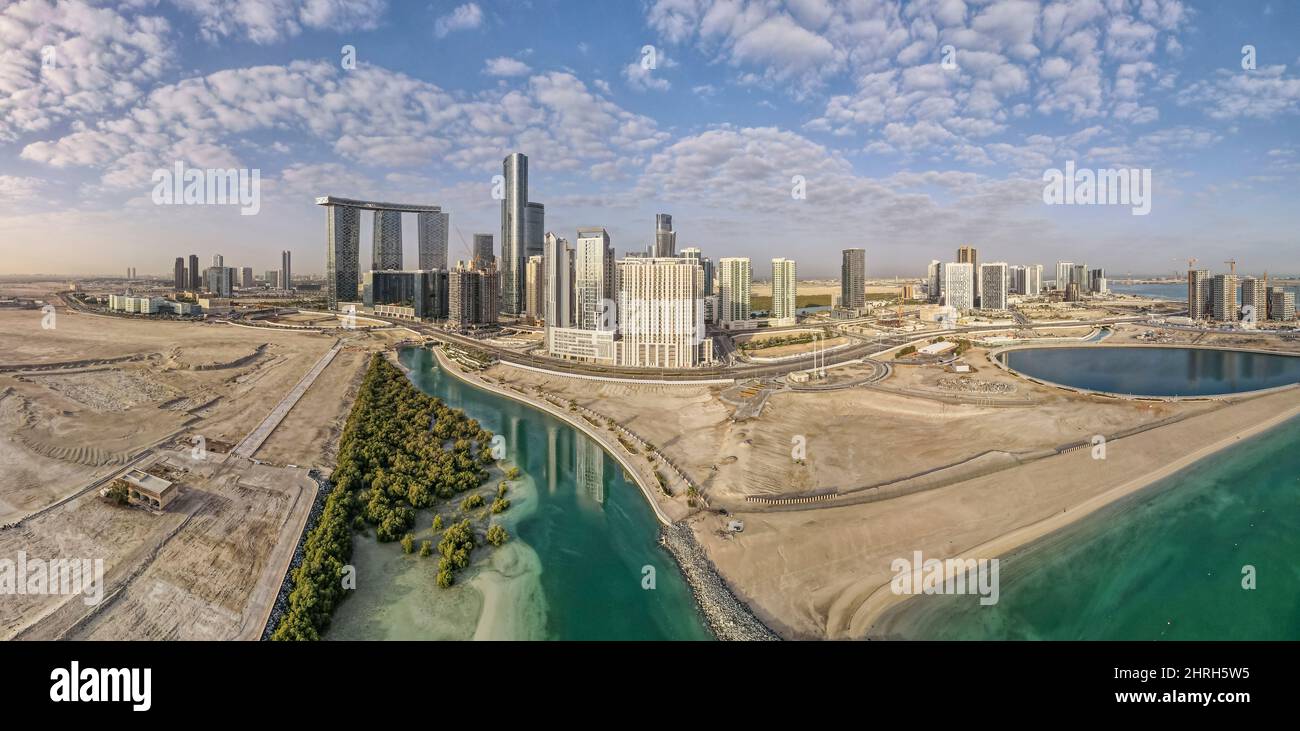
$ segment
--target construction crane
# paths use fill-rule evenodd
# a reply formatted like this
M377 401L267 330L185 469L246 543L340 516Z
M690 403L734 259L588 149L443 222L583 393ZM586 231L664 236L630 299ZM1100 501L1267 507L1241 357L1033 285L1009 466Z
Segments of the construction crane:
M1235 265L1237 264L1237 260L1233 259L1234 260L1227 260L1223 262L1230 266L1230 273L1235 276Z

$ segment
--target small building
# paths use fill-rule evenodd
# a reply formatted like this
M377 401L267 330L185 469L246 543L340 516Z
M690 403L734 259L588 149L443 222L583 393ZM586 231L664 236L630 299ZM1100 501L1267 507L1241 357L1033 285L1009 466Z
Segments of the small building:
M918 350L918 353L922 355L939 356L954 350L958 347L957 343L946 341L939 341L941 342L932 343Z
M141 505L157 510L164 510L167 506L178 494L178 489L175 484L167 480L137 469L130 469L121 477L128 485L128 499L131 504Z

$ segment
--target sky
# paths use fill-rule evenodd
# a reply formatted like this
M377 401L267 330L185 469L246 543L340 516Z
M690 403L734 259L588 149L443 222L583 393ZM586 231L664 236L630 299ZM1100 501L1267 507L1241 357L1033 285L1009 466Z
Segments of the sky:
M295 274L324 272L326 223L320 195L440 205L451 214L450 258L467 258L472 233L501 231L493 180L510 151L529 156L530 200L545 203L547 229L573 241L580 226L605 226L620 255L651 243L656 212L672 213L679 247L699 246L708 256L751 256L756 279L768 278L771 257L795 258L801 278L837 277L842 247L865 247L868 277L920 276L931 259L952 260L961 244L978 247L980 260L1030 264L1069 260L1106 268L1109 277L1185 271L1188 258L1219 271L1297 273L1300 223L1300 2L925 0L580 0L405 2L394 0L130 0L120 2L0 2L0 274L170 274L175 256L223 254L227 265L277 269L281 249L293 250ZM1134 216L1132 205L1050 205L1044 202L1045 171L1074 168L1151 170L1150 213ZM258 170L261 202L255 216L230 205L157 205L154 172L184 167ZM415 266L415 217L406 217L407 266ZM369 252L369 215L362 219L362 250Z

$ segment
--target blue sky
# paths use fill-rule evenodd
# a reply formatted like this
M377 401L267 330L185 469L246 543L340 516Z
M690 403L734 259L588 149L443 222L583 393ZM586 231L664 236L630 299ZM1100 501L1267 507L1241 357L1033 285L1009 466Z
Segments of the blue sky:
M500 231L490 180L511 150L530 155L531 199L547 204L547 228L572 239L578 226L606 225L619 252L645 249L657 210L673 214L680 246L699 246L712 256L752 256L757 278L767 277L771 257L792 256L804 277L837 275L839 248L866 247L869 276L919 275L930 258L949 259L962 243L978 246L982 260L1049 264L1059 259L1088 262L1112 274L1172 272L1189 256L1214 270L1233 257L1244 272L1298 273L1300 3L1202 3L1167 0L937 0L904 4L874 0L643 0L419 3L376 0L173 0L100 3L19 1L0 7L0 273L168 272L177 255L222 253L228 263L268 270L289 247L300 273L323 271L325 222L313 196L330 195L441 204L459 234ZM255 217L224 206L154 206L151 174L179 160L192 167L257 168L262 176L262 206ZM1072 160L1079 168L1150 167L1154 188L1151 214L1133 217L1128 206L1045 206L1042 173ZM344 45L356 48L356 69L340 65ZM791 197L793 176L806 180L806 199ZM1255 69L1242 68L1244 45L1255 47ZM414 221L407 223L407 258L414 263ZM655 47L655 69L640 64L646 45ZM45 47L55 48L54 68L41 69ZM465 254L453 231L452 257Z

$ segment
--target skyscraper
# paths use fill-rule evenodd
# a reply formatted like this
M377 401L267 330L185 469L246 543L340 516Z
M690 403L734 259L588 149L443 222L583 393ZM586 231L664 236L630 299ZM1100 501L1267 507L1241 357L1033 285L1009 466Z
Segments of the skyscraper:
M575 285L575 314L574 327L587 330L612 329L616 321L614 310L615 286L615 268L614 251L607 231L601 227L578 228L576 244L574 277Z
M942 295L942 263L938 260L931 260L927 270L927 279L929 300L932 302L939 302Z
M417 256L420 270L448 270L448 246L449 214L440 210L417 213Z
M1283 287L1268 287L1269 308L1268 313L1269 319L1277 321L1292 321L1296 319L1295 294Z
M528 257L526 267L526 291L524 315L534 324L542 320L545 315L545 263L542 255Z
M253 269L252 267L243 267L240 271L240 289L252 289L255 285Z
M529 202L525 208L525 252L527 256L540 255L544 254L545 224L545 208L543 203Z
M1251 317L1255 323L1268 319L1268 305L1267 284L1265 280L1251 277L1243 279L1241 286L1241 302L1243 317ZM1251 310L1245 310L1248 306Z
M1012 265L1008 267L1007 276L1007 288L1009 294L1025 294L1027 274L1027 267L1020 265Z
M1088 283L1090 292L1102 294L1108 293L1108 287L1104 268L1094 268L1089 271Z
M676 235L672 227L672 215L663 213L656 214L654 245L651 252L651 257L676 257Z
M689 247L682 250L680 256L693 259L702 267L703 273L703 296L708 297L715 294L714 287L714 267L713 263L709 257L703 256L701 248L696 247Z
M402 270L402 215L400 211L390 210L376 210L373 215L372 270Z
M842 255L841 280L841 307L852 309L862 309L865 305L865 250L861 248L851 248L843 250Z
M189 289L195 292L201 291L202 286L201 281L201 273L198 264L198 257L194 254L190 254L188 261L188 267Z
M185 289L186 284L185 265L185 261L183 257L176 257L174 264L174 290L179 292Z
M1194 319L1204 319L1213 316L1211 304L1212 300L1212 294L1211 283L1208 270L1188 270L1187 298L1189 305L1188 316Z
M485 269L495 267L495 258L493 252L493 235L489 233L477 233L473 235L473 266L478 269Z
M944 263L943 286L944 304L953 307L959 311L968 310L974 308L974 278L972 265L968 263L950 263Z
M619 287L617 314L622 339L619 343L619 364L632 367L689 368L712 358L712 341L705 336L702 291L702 269L695 261L685 258L628 257L617 262Z
M470 268L463 262L458 262L457 267L448 273L448 321L459 328L475 324L488 325L496 323L499 304L499 273L495 270L478 270Z
M1043 273L1043 264L1029 265L1026 269L1025 291L1024 294L1031 296L1038 296L1041 292L1043 285L1042 275Z
M981 293L980 309L999 311L1007 309L1008 291L1008 268L1005 262L995 262L980 265Z
M793 321L796 316L797 290L796 264L794 260L783 258L772 259L772 305L770 315L773 319Z
M328 305L332 309L337 309L339 302L358 302L360 209L342 205L325 205L327 213L327 238L326 285Z
M278 287L287 290L292 290L291 253L289 250L282 250L281 255L281 264L280 273L278 279Z
M224 267L224 260L222 254L214 254L212 258L212 267Z
M1233 274L1219 274L1212 279L1211 292L1213 319L1218 321L1227 322L1236 321L1238 314L1238 294L1237 277Z
M567 328L571 326L572 298L572 289L573 253L567 240L552 233L546 233L544 241L545 318L548 349L550 342L550 332L552 328Z
M529 256L526 252L526 214L528 190L528 174L527 157L521 153L512 153L503 160L504 187L501 212L501 255L500 268L502 283L502 312L516 316L524 311L525 279L525 262Z
M981 284L979 274L979 267L976 248L968 245L960 246L957 253L957 263L971 263L971 268L975 279L973 296L975 303L979 301L981 289Z
M751 314L751 294L752 276L750 259L746 257L724 257L719 260L720 272L719 278L720 300L720 319L722 323L749 321Z
M1057 261L1056 266L1055 290L1065 291L1068 285L1071 281L1074 264L1070 262Z

